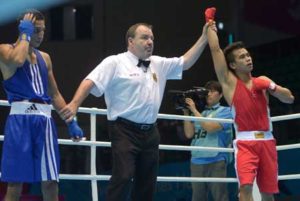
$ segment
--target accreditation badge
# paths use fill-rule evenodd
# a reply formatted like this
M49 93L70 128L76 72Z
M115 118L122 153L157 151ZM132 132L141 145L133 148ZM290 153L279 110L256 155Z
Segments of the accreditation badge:
M156 73L152 73L153 79L156 83L157 81L157 77Z

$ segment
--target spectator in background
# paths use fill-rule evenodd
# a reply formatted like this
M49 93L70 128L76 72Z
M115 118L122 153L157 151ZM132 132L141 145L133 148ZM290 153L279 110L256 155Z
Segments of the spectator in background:
M226 148L231 146L232 138L232 125L228 123L223 123L203 121L199 122L184 121L184 128L185 136L189 139L193 138L191 146L212 147L221 147ZM227 173L227 164L231 161L231 157L229 153L210 151L192 151L191 164L191 177L226 177ZM222 89L220 84L216 81L210 81L206 83L205 88L209 91L206 99L206 106L202 112L197 109L194 101L190 98L186 98L186 107L189 109L183 109L184 115L188 115L191 113L192 116L199 117L220 118L225 119L231 119L232 117L229 107L220 106L220 100L222 97ZM228 201L227 183L193 182L192 187L193 192L192 201L207 201L209 193L210 192L214 201Z

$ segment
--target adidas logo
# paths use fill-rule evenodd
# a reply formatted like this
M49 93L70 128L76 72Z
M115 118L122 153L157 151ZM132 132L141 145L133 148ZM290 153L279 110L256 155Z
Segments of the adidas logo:
M39 111L36 106L37 105L33 104L32 105L28 107L25 111L25 113L38 113Z

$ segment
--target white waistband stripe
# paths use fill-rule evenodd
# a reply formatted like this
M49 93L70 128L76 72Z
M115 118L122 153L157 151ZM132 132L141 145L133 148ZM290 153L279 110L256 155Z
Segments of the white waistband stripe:
M47 117L51 117L51 105L34 103L30 102L13 102L11 105L10 115L16 114L29 115L42 115Z
M236 139L239 140L267 140L274 139L273 135L271 131L241 131L243 132L238 132L236 135Z

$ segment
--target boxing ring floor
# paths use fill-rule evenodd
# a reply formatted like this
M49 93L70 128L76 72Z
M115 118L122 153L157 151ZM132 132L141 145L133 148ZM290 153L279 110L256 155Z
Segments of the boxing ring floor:
M99 201L99 193L106 189L100 189L99 181L108 181L111 175L97 175L96 170L96 149L99 147L110 147L112 143L101 141L96 141L96 119L97 115L106 115L106 110L104 109L90 108L80 107L78 111L80 113L87 113L90 117L90 139L85 141L78 142L74 142L70 140L66 139L59 139L59 145L76 146L83 146L90 147L90 167L89 174L60 174L60 180L71 180L90 181L91 189L91 195L92 201ZM158 183L163 182L189 183L192 182L218 182L237 183L237 179L234 177L221 178L201 177L197 178L195 177L173 176L157 176ZM193 150L204 151L212 151L233 152L233 148L225 148L203 147L196 147L177 145L164 145L159 145L159 149L163 151L169 150L170 151L189 151ZM200 117L196 117L177 115L163 114L159 114L158 119L177 120L200 121L214 121L228 123L233 123L233 121L228 119L208 118ZM294 114L290 115L285 115L273 117L271 118L272 122L276 122L288 120L296 119L300 118L300 114ZM286 174L284 175L279 175L279 181L290 180L296 180L300 179L300 174ZM300 149L300 143L297 144L294 144L277 146L277 151ZM256 186L254 186L254 193L253 191L254 200L260 200L260 196L258 190ZM0 100L0 106L9 106L8 102L4 100ZM3 134L0 138L1 142L4 138ZM293 166L293 164L289 164L287 165Z

